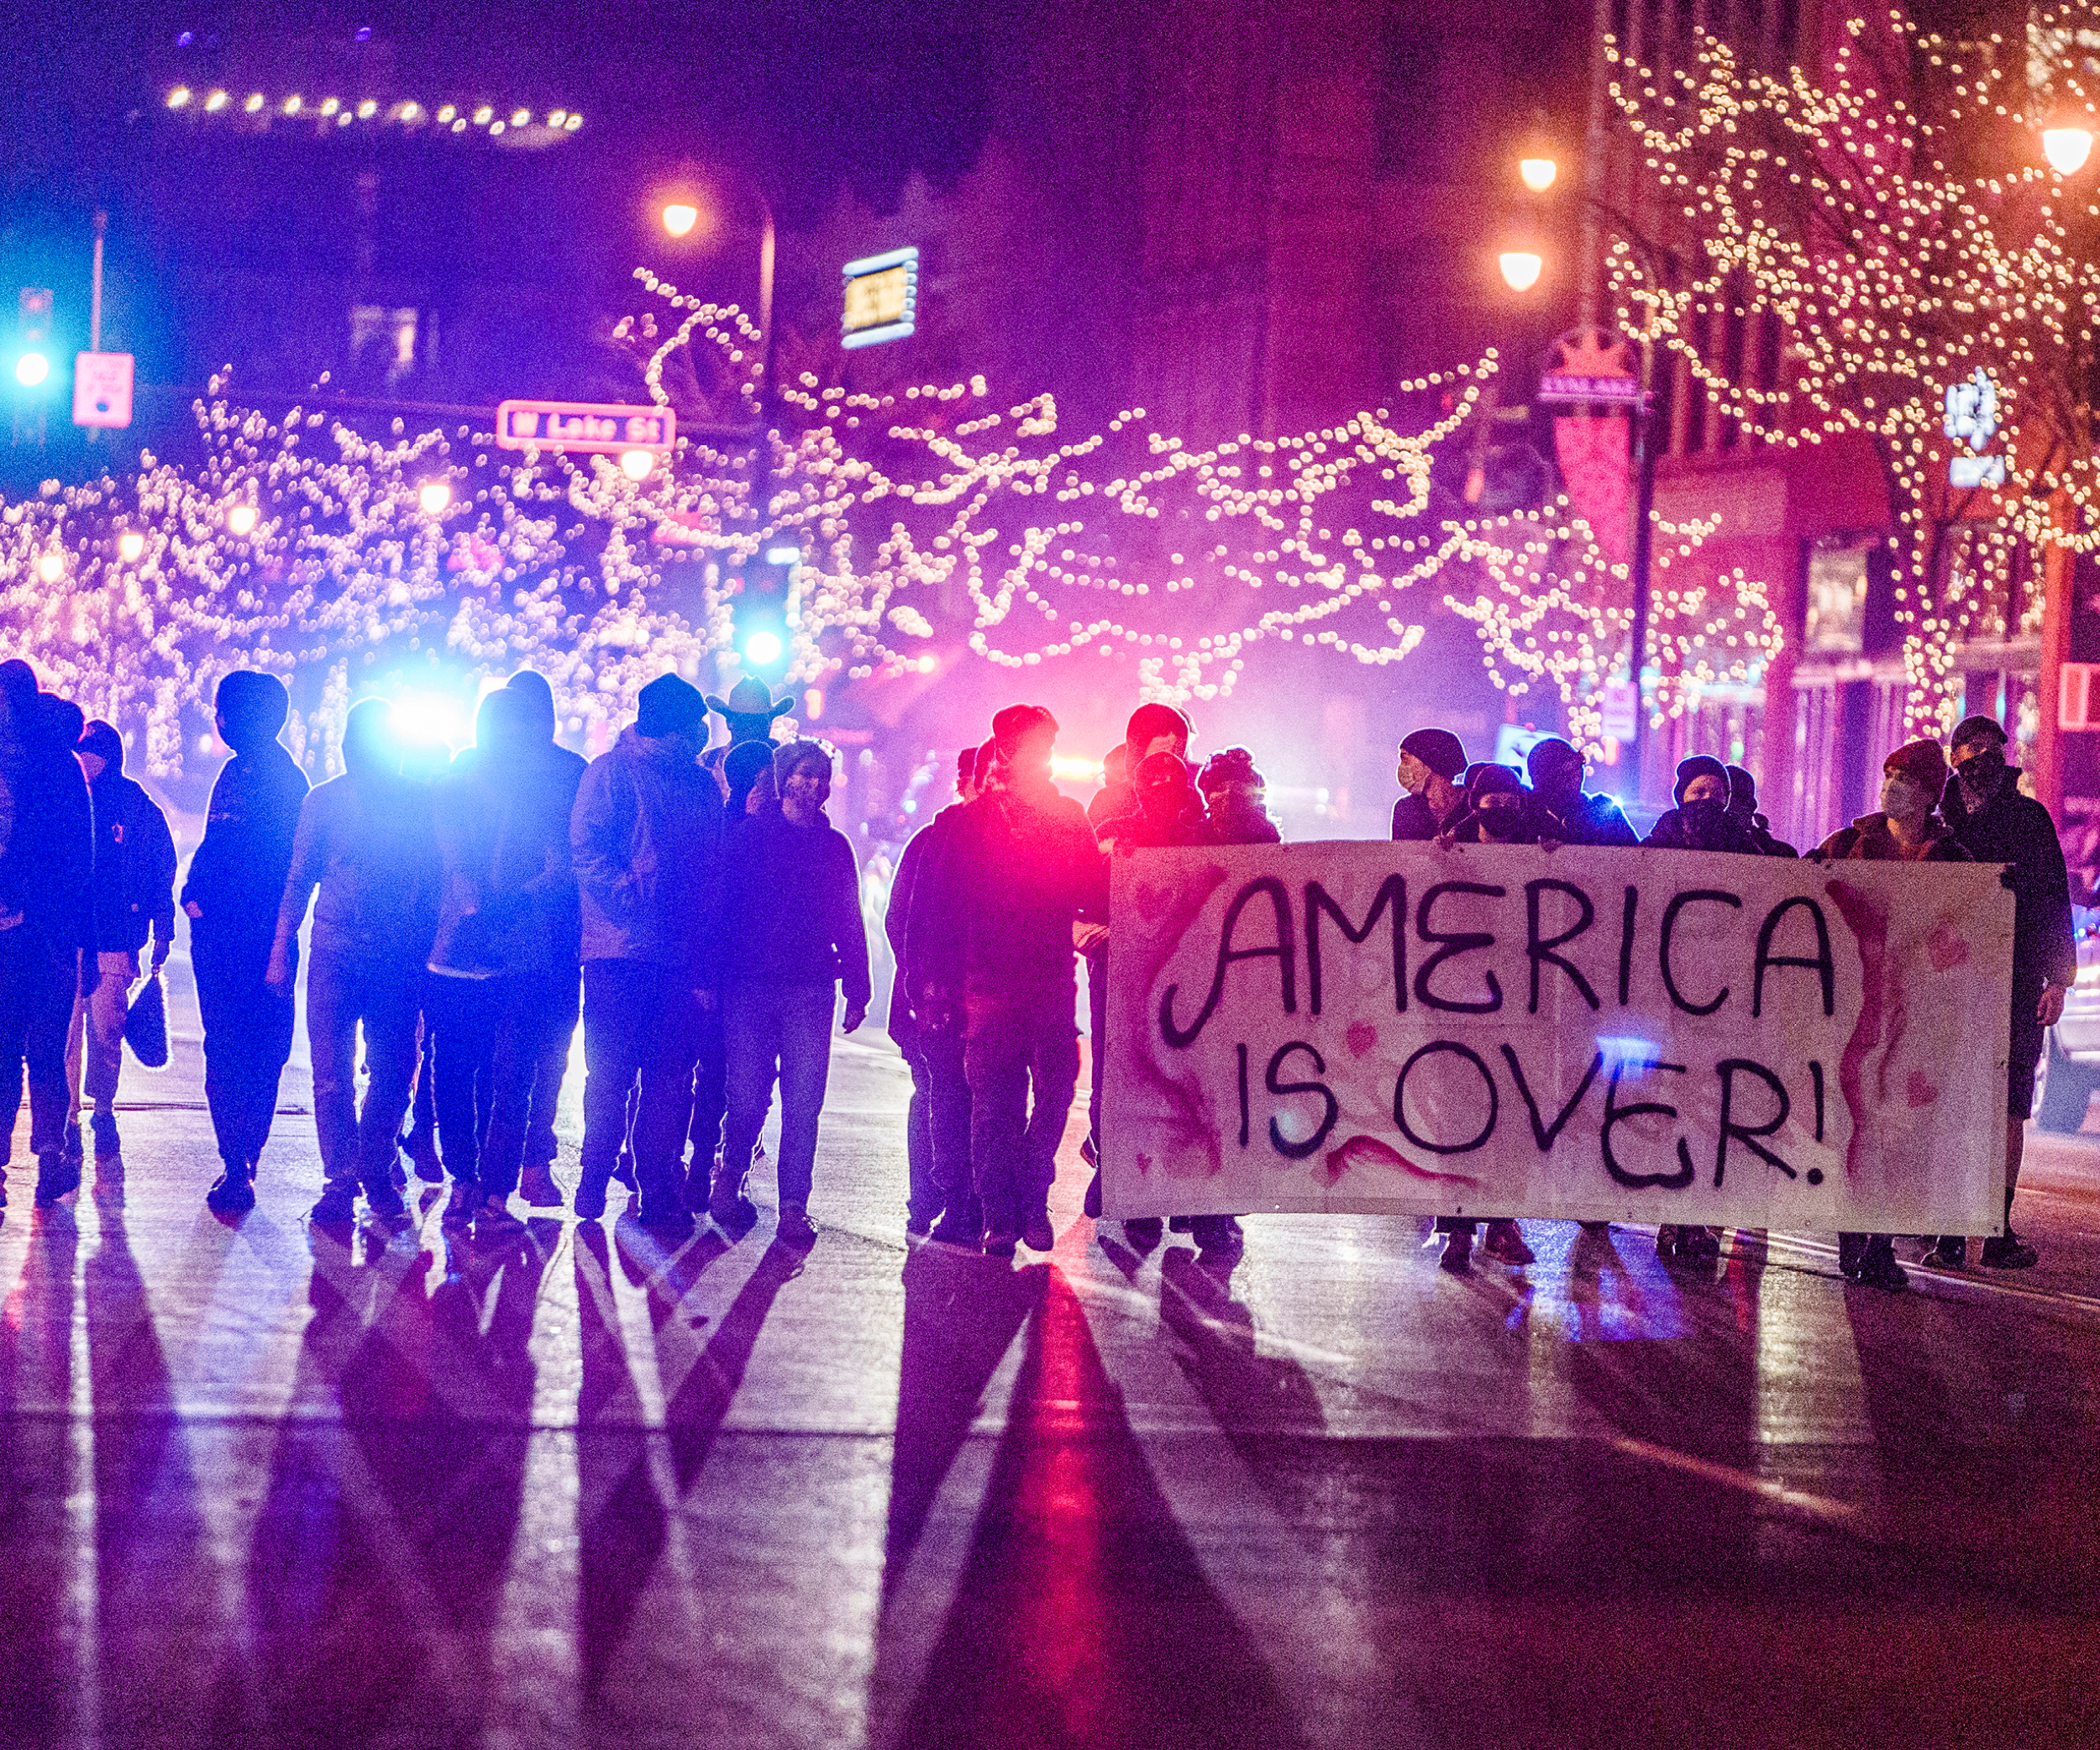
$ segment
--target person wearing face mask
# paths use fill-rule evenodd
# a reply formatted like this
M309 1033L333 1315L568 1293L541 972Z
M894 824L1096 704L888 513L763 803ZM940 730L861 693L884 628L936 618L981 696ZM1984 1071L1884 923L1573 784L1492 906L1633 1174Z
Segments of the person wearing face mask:
M1709 755L1693 755L1678 764L1673 795L1677 806L1661 817L1644 843L1648 847L1758 855L1764 854L1754 834L1729 812L1730 786L1726 765ZM1697 1264L1719 1257L1719 1233L1704 1227L1664 1224L1658 1228L1657 1248L1661 1257Z
M1761 849L1750 830L1729 813L1730 786L1726 767L1719 759L1697 754L1678 764L1673 794L1677 806L1660 817L1644 843L1648 847L1761 855Z
M1558 844L1632 847L1641 842L1618 804L1609 795L1583 793L1586 763L1581 753L1563 738L1549 737L1532 745L1525 759L1531 786L1531 811L1541 841Z
M1432 727L1412 731L1400 744L1397 776L1404 794L1396 803L1392 814L1391 837L1395 841L1431 840L1455 823L1465 809L1466 796L1461 782L1467 764L1463 745L1454 733Z
M1983 1239L1981 1262L1992 1268L2027 1268L2036 1263L2037 1253L2013 1231L2011 1212L2023 1154L2024 1127L2032 1110L2036 1069L2048 1028L2059 1019L2077 970L2067 870L2053 822L2044 805L2019 791L2019 772L2006 762L2006 732L1991 717L1974 715L1958 725L1950 745L1954 780L1947 787L1940 805L1955 838L1977 862L2008 864L2006 880L2015 898L2003 1233ZM1942 1235L1925 1262L1936 1269L1960 1269L1966 1261L1966 1238Z
M1947 765L1936 740L1919 739L1898 749L1884 761L1881 812L1863 817L1827 838L1811 855L1818 861L1896 860L1919 862L1967 862L1972 859L1936 812L1946 781ZM1906 1288L1907 1276L1895 1259L1890 1235L1851 1232L1840 1234L1839 1254L1841 1272L1850 1281L1892 1292Z
M724 1152L709 1204L711 1216L727 1227L748 1227L755 1214L744 1190L753 1148L779 1082L782 1119L777 1169L779 1238L806 1247L817 1235L807 1211L828 1068L833 1017L842 986L845 1001L843 1030L851 1034L864 1019L870 998L870 976L857 865L851 844L823 816L832 780L832 754L822 742L800 738L782 746L773 757L779 801L732 824L726 842L725 904L721 931L727 1101Z
M1769 820L1757 809L1756 778L1746 768L1731 764L1725 767L1729 786L1728 812L1731 818L1745 828L1756 843L1761 854L1797 859L1799 854L1794 847L1771 833Z
M1085 811L1089 824L1098 831L1107 822L1128 813L1136 807L1135 775L1144 759L1160 753L1170 753L1185 762L1194 729L1187 715L1171 705L1149 701L1137 707L1128 720L1120 768L1105 762L1104 786L1089 801Z

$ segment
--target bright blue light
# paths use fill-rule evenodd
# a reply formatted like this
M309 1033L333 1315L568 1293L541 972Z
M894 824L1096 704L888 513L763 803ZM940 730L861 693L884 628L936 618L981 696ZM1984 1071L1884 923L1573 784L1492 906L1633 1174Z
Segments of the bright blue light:
M39 352L30 350L21 355L17 362L15 372L18 381L24 386L36 386L45 381L50 373L49 357Z
M769 666L779 660L783 651L782 640L777 633L765 628L751 632L743 641L743 653L747 661L758 667Z
M1645 1066L1660 1061L1660 1047L1653 1043L1634 1036L1599 1036L1596 1045L1608 1062L1631 1066Z

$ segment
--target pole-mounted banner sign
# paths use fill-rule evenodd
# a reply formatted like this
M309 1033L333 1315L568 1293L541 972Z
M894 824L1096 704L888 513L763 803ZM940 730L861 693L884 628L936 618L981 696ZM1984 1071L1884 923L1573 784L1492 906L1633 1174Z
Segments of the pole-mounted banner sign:
M1803 861L1646 850L1331 843L1141 852L1113 859L1102 1208L1110 1217L1259 1211L1361 1211L1711 1223L1813 1230L1991 1233L2001 1226L2013 903L1996 865Z
M1627 342L1614 332L1579 328L1562 336L1556 344L1556 362L1541 376L1538 399L1549 402L1593 402L1638 404L1644 399L1641 381L1629 359Z
M506 399L497 410L496 439L499 447L517 449L531 448L575 453L618 454L637 449L652 455L669 455L675 447L675 418L669 407L611 404L585 404Z

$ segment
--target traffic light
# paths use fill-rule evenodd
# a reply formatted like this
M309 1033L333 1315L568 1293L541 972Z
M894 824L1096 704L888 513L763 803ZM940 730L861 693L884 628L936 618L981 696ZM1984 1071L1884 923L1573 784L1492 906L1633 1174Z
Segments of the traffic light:
M13 370L15 380L21 387L34 389L41 386L50 376L51 360L50 343L54 296L49 288L23 288L20 293L18 342Z
M774 547L744 564L732 599L732 635L734 645L747 672L777 673L785 669L799 605L797 584L801 554L797 547Z

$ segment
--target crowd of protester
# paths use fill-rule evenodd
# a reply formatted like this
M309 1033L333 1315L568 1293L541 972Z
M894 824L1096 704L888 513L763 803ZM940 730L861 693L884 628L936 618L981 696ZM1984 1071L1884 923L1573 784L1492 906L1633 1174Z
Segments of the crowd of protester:
M822 742L774 738L787 704L748 678L719 700L668 674L642 689L636 720L592 762L558 745L552 688L529 669L484 696L465 751L405 749L381 700L353 706L340 738L341 774L312 788L281 742L290 698L274 676L236 670L216 691L216 728L228 749L183 886L219 1171L206 1201L229 1221L249 1211L292 1041L302 930L314 1115L324 1180L315 1224L404 1217L408 1175L449 1188L443 1219L500 1237L519 1228L513 1206L560 1208L554 1118L580 1023L585 1064L576 1216L600 1219L617 1182L642 1226L675 1243L706 1219L738 1235L759 1220L747 1182L776 1097L778 1235L806 1246L833 1031L861 1026L873 996L856 854L826 816L833 756ZM1236 747L1194 760L1188 717L1157 702L1138 707L1084 808L1052 781L1057 720L1040 705L1009 706L955 764L955 798L904 846L881 921L895 965L886 1024L911 1074L906 1222L911 1233L1003 1256L1053 1247L1049 1190L1080 1074L1077 969L1086 966L1092 1040L1086 1212L1098 1217L1110 859L1144 849L1278 843L1253 755ZM119 1154L115 1109L128 1003L150 942L155 976L173 946L176 854L165 816L123 770L121 736L0 662L0 1078L29 1097L39 1206L79 1186L83 1097L97 1160ZM1888 755L1878 809L1829 838L1811 858L2005 863L2017 902L2003 1232L1982 1243L1986 1266L2032 1265L2010 1218L2042 1042L2076 972L2066 864L2048 812L2021 792L1998 723L1971 717L1941 746L1919 739ZM1642 838L1611 797L1586 791L1583 755L1557 737L1534 744L1524 767L1471 762L1457 735L1425 727L1400 742L1394 840L1635 847L1794 858L1758 810L1751 774L1702 754L1678 765L1672 807ZM1893 1290L1906 1284L1891 1235L1845 1234L1839 1260L1850 1280ZM1148 1249L1172 1227L1210 1252L1242 1243L1235 1216L1126 1221L1125 1238ZM1481 1249L1512 1266L1533 1259L1515 1215L1486 1222ZM1662 1227L1662 1256L1694 1264L1719 1253L1709 1228ZM1478 1223L1439 1220L1442 1266L1468 1269ZM1966 1238L1929 1238L1929 1264L1962 1268ZM709 749L711 712L729 738Z

